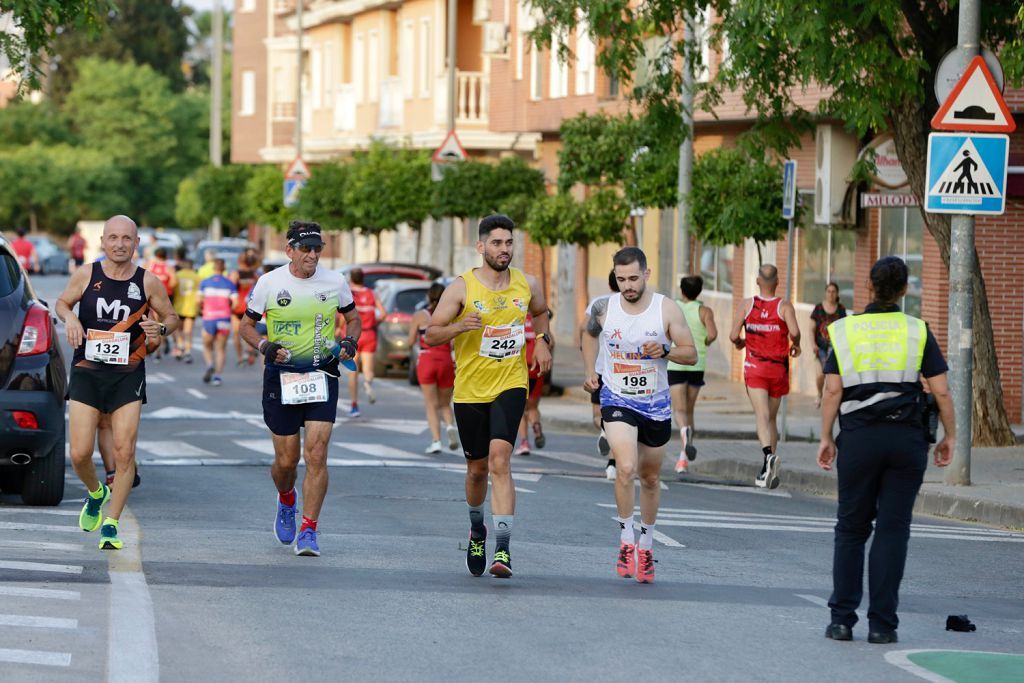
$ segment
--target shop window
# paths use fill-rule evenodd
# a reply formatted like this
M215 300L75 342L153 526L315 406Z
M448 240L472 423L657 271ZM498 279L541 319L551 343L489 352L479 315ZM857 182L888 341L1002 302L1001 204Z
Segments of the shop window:
M878 257L893 255L902 258L907 264L909 272L907 293L902 302L902 307L905 313L919 317L921 313L921 282L923 258L923 240L924 222L918 207L907 207L905 208L881 208L881 225Z
M732 293L732 263L736 247L731 246L719 247L705 245L701 247L700 274L704 281L704 290L727 293Z
M811 211L805 211L796 240L797 251L794 264L796 289L794 296L795 301L814 305L824 299L824 290L829 282L835 282L839 286L840 300L847 308L852 308L855 288L855 265L856 231L835 226L816 225ZM803 206L813 206L813 193L801 193Z

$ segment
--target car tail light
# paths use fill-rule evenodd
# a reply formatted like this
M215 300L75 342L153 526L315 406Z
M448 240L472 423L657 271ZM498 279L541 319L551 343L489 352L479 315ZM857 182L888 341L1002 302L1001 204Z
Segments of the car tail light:
M410 314L401 312L394 312L387 315L384 321L391 323L407 323L411 321L412 317Z
M34 413L27 411L15 410L11 412L15 422L20 429L39 429L38 419Z
M51 341L49 311L44 307L38 304L33 304L26 313L21 339L18 351L18 356L27 356L45 353L50 350Z

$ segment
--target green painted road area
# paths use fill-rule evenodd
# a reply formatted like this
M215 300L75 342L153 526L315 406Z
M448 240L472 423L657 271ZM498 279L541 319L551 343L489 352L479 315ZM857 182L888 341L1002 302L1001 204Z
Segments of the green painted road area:
M911 651L894 651L887 654L886 659L891 663L934 683L944 683L949 680L958 683L1019 683L1024 680L1024 655L1004 653L946 650L915 650Z

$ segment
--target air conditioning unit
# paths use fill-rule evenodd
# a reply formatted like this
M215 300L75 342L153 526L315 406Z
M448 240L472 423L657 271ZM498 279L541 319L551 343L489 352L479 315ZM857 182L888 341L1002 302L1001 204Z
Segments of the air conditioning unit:
M483 39L482 54L493 57L500 57L507 56L509 28L506 23L489 21L484 23L483 28Z
M836 124L818 124L815 138L816 148L814 215L815 224L846 224L855 222L855 212L844 209L844 199L850 180L850 175L858 154L858 140Z
M491 16L491 0L473 0L473 23L478 25L490 20Z

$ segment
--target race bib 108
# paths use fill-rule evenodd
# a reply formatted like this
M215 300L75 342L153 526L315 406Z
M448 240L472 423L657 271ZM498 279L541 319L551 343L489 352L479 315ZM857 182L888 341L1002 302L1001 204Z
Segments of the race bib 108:
M300 373L281 372L280 376L281 388L281 402L285 405L293 405L318 402L324 402L328 400L328 392L326 380L326 375L320 372Z

